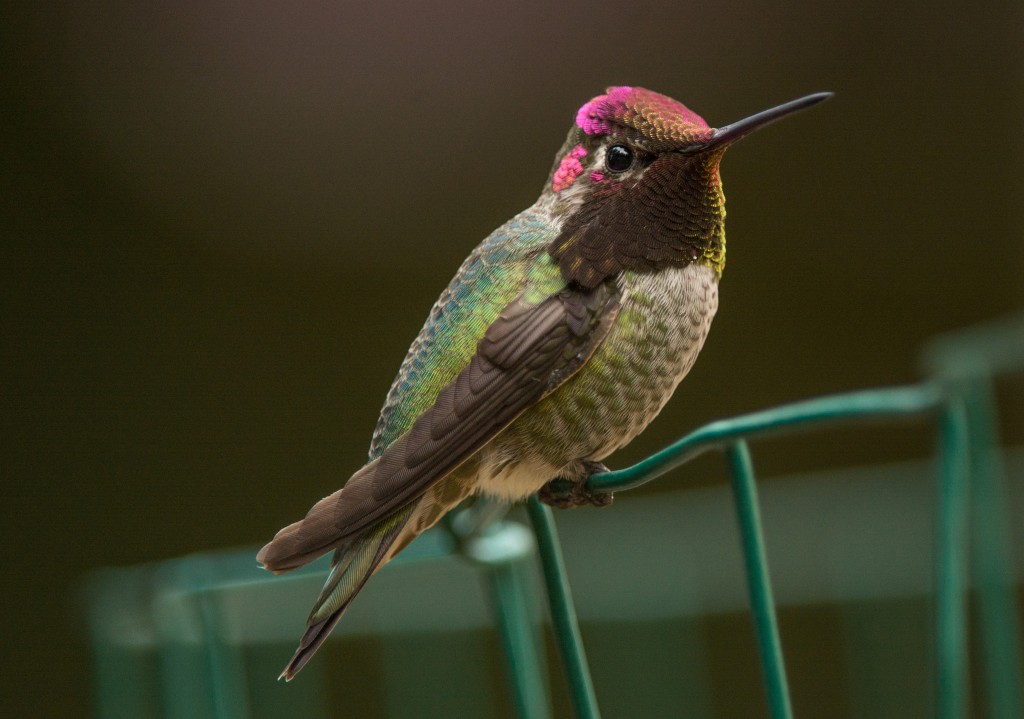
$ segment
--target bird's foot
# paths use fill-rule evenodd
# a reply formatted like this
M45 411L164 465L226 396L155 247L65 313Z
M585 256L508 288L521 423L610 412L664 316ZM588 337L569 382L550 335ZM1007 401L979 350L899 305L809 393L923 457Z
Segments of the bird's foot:
M602 507L609 506L613 500L613 492L591 492L585 486L591 475L610 471L605 465L599 462L588 460L584 460L579 463L580 471L573 476L559 476L545 484L538 492L538 499L545 504L560 509L564 509L582 506L591 506Z

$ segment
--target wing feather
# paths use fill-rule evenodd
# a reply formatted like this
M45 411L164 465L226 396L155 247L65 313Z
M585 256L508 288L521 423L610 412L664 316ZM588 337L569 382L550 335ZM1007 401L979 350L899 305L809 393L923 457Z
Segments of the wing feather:
M522 296L508 305L486 331L468 365L441 390L432 406L419 416L408 431L401 435L378 458L358 471L342 489L316 503L304 519L285 528L257 556L272 571L286 571L302 565L370 527L390 513L405 506L476 453L524 411L561 385L585 363L604 339L620 309L620 292L611 280L588 291L570 286L536 304Z

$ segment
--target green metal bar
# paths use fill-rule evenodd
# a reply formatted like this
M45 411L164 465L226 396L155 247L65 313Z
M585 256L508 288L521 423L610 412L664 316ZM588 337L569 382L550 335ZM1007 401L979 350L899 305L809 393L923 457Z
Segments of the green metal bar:
M771 719L792 719L792 711L770 580L753 466L746 441L738 441L729 445L726 451L730 465L735 504L739 522L752 611L755 624Z
M923 364L929 372L947 376L979 373L990 376L1024 369L1024 312L1011 315L965 329L944 334L930 341L923 354Z
M1008 514L1009 502L1004 468L998 446L998 432L995 410L994 390L990 379L978 377L963 384L969 436L973 544L972 561L977 581L977 592L988 707L986 715L996 719L1021 719L1024 715L1024 699L1021 686L1024 674L1018 643L1020 628L1016 615Z
M247 676L244 666L244 659L239 648L228 644L221 635L219 629L223 624L220 618L215 598L208 592L202 592L197 595L199 616L203 632L203 641L209 668L214 716L218 719L244 719L250 716L249 697L246 681Z
M960 400L951 399L940 415L941 476L939 486L937 535L936 606L937 658L936 681L937 716L941 719L966 719L968 707L967 623L966 588L969 493L968 433L965 411Z
M638 487L685 463L696 456L740 437L750 438L785 429L843 419L911 416L934 411L942 400L941 389L925 384L863 391L812 399L707 424L651 456L626 469L592 475L586 486L592 492L622 491Z
M940 337L930 343L924 356L926 368L949 384L950 391L963 398L967 421L967 444L970 455L970 495L973 548L971 556L975 572L987 701L987 715L1000 719L1019 719L1024 716L1024 698L1021 686L1024 669L1019 646L1020 627L1014 605L1013 564L1010 548L1007 492L1000 452L992 375L1024 368L1024 313Z
M517 714L522 719L550 719L546 675L546 664L540 626L528 600L527 569L531 567L536 545L533 532L520 523L495 519L507 512L507 506L485 502L455 518L451 526L462 547L465 556L486 568L492 591L497 622L508 666L510 683Z
M81 595L87 610L94 668L94 716L98 719L133 719L137 717L162 716L158 688L159 683L154 658L158 647L149 611L151 602L152 568L143 568L94 570L83 585Z
M600 715L592 680L587 662L556 529L551 509L541 503L534 495L528 501L527 507L537 540L542 569L546 587L553 626L563 665L566 672L571 696L578 719L599 719Z
M546 671L539 628L530 610L525 582L523 562L508 562L494 567L491 573L491 579L504 651L508 665L509 675L517 715L522 719L547 719L551 716L545 679Z

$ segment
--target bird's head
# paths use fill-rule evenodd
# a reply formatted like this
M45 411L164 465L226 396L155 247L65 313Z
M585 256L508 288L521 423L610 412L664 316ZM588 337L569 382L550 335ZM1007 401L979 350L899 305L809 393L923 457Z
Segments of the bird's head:
M575 122L556 160L542 198L561 221L560 233L549 249L567 280L588 288L623 270L654 271L670 266L704 263L721 273L725 263L724 201L718 166L726 148L741 137L773 121L828 98L831 93L820 93L789 102L720 128L712 128L700 116L676 100L640 87L616 86L585 103L577 113Z

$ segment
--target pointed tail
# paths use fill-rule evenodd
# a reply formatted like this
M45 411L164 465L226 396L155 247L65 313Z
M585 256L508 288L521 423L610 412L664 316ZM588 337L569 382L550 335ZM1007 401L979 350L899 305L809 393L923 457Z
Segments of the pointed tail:
M298 648L279 678L290 681L312 657L340 619L352 600L373 573L393 554L390 550L413 514L414 505L402 510L379 523L365 533L339 547L332 558L332 566L324 586L307 620L307 629L300 640Z
M352 536L339 539L340 530L330 509L337 498L338 493L318 502L304 519L281 530L270 543L260 550L257 559L269 570L279 573L290 571L307 563L333 549L332 566L324 586L307 620L307 628L294 655L280 676L288 680L292 679L309 660L325 640L353 599L370 577L418 535L435 524L441 517L471 493L473 486L459 472L436 483L420 498L390 514Z

